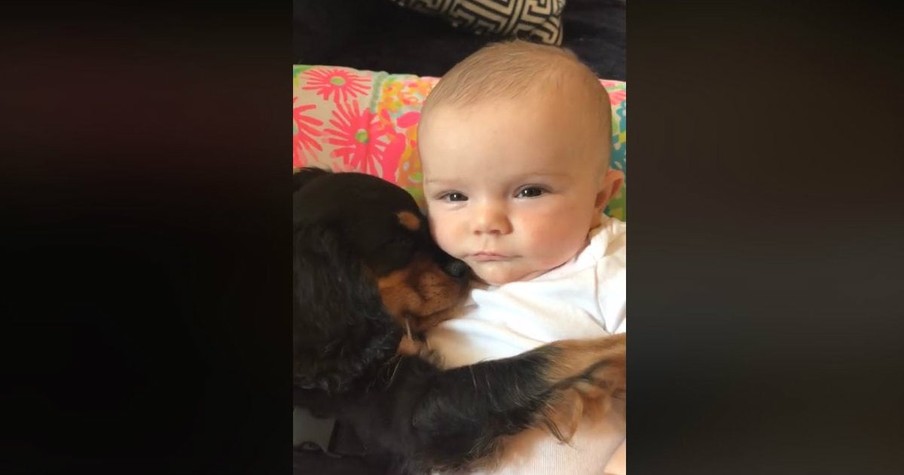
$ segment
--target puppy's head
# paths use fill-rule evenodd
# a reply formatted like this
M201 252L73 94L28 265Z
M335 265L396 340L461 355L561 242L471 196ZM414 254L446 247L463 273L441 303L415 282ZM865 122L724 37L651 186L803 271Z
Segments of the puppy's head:
M431 238L427 222L411 196L404 190L376 177L357 173L329 173L321 170L305 169L295 175L298 188L294 196L294 228L319 227L325 232L331 233L347 254L360 263L365 274L378 286L384 307L401 323L405 319L411 319L410 324L416 325L423 319L449 308L460 301L466 289L466 265L443 252Z
M433 317L458 303L465 296L467 267L438 248L430 236L427 223L412 197L404 190L376 177L355 173L332 173L314 169L304 169L293 176L295 187L293 198L295 303L294 308L296 374L309 385L331 388L395 353L405 324L413 331L423 331Z

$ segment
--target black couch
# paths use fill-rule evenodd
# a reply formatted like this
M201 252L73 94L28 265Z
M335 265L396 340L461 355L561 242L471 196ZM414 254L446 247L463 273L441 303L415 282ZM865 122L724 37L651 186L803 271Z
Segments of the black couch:
M479 36L454 29L439 18L431 17L399 7L386 0L294 0L293 27L294 63L299 64L317 64L346 66L361 69L432 76L440 76L456 63L494 38ZM564 46L571 49L602 78L626 81L625 58L625 0L567 0L563 14Z

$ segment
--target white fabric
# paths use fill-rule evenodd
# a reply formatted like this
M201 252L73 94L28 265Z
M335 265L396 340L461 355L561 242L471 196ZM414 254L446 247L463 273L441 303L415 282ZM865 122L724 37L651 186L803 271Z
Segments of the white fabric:
M564 339L587 339L626 331L626 222L604 216L601 225L590 232L588 245L571 261L529 281L513 282L499 286L473 290L460 315L439 325L428 334L429 346L443 356L445 366L451 368L516 355L553 341ZM540 428L518 435L507 447L503 464L491 473L527 475L536 474L598 475L604 472L624 473L624 448L625 434L624 405L615 404L605 419L593 421L585 418L569 445L563 444Z
M626 475L626 441L623 441L616 451L610 458L605 470L605 475Z

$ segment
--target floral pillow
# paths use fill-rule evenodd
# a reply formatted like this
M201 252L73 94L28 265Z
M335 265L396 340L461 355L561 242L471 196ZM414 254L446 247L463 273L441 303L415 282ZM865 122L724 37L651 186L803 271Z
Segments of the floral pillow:
M422 176L417 150L417 126L422 102L439 79L406 74L392 74L332 66L294 65L293 70L293 167L314 166L335 171L356 171L374 175L401 186L414 196L420 206L425 206L421 185ZM626 173L626 83L612 80L600 80L609 92L613 116L612 155L611 166ZM626 185L609 204L605 213L626 221Z

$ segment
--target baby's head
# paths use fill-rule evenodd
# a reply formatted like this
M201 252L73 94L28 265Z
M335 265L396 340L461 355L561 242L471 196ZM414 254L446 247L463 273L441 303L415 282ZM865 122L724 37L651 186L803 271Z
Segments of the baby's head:
M622 183L623 174L609 170L611 142L611 114L608 95L595 74L567 50L520 41L486 46L452 68L427 97L420 119L418 145L424 176L424 189L433 236L446 252L466 262L483 281L496 285L534 278L570 260L586 246L589 230L599 224L603 209Z

